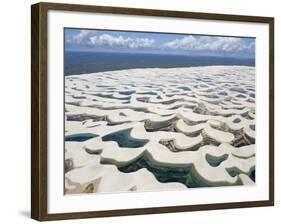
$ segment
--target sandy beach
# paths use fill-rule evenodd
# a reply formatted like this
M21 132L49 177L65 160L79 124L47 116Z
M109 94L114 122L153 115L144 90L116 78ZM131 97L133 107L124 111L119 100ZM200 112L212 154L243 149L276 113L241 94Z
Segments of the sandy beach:
M65 194L85 193L174 190L187 190L191 188L248 185L255 184L255 68L246 66L205 66L207 67L133 69L65 76Z

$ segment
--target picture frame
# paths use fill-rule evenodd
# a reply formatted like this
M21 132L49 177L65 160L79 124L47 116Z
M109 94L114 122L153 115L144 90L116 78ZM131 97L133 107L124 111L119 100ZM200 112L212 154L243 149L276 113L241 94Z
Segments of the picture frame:
M126 8L84 5L49 3L38 3L31 6L31 101L31 214L31 218L39 221L117 216L164 213L239 208L270 206L274 206L274 18L270 17L231 15L196 12L173 11L149 9ZM114 204L124 196L124 201L129 202L134 196L136 201L147 195L153 199L155 192L133 193L130 200L126 199L124 194L101 194L94 199L102 204L105 199L107 205L98 209L89 209L91 205L79 209L67 207L57 199L52 186L58 184L57 180L54 176L54 171L57 175L64 174L65 162L55 158L53 143L56 138L52 137L53 133L64 133L64 122L57 120L56 116L64 117L64 113L53 112L58 105L65 106L60 103L52 103L56 97L64 101L66 96L58 89L65 85L65 80L63 72L63 63L59 63L61 69L53 70L54 64L52 64L54 54L50 48L57 48L63 61L64 51L65 31L60 27L93 29L97 30L103 28L102 24L96 27L94 23L92 28L87 24L79 28L79 22L75 22L76 15L81 17L81 24L90 17L99 21L98 15L102 15L102 19L109 17L104 26L105 30L128 31L120 25L120 29L111 22L120 15L120 21L130 19L133 31L155 32L152 27L163 26L167 33L174 33L167 24L189 21L207 24L224 22L224 26L228 26L230 31L236 24L242 27L232 35L235 36L247 36L246 28L242 24L251 25L253 30L257 29L257 32L252 34L256 41L256 64L260 63L256 69L256 78L259 79L259 69L266 72L263 77L266 81L257 81L257 96L265 93L266 98L257 99L257 112L258 120L264 120L264 124L258 125L259 134L266 136L266 141L257 146L265 148L265 157L264 164L259 164L260 151L256 152L256 166L265 167L263 172L257 168L257 176L264 172L264 176L258 176L256 185L245 190L250 195L256 188L263 187L263 195L246 199L242 198L237 201L230 200L224 201L220 198L216 201L210 203L207 199L200 202L187 202L186 196L182 196L182 201L179 200L184 191L177 192L179 198L171 204L160 199L160 195L156 196L163 205L159 206L147 203L143 206L130 208L130 204L119 207L105 209L110 203ZM62 207L56 212L50 212L50 207L53 203ZM83 195L67 196L63 195L60 197L67 197L71 200L84 197ZM60 123L61 130L50 124L51 120L54 123ZM55 149L63 157L64 147ZM208 29L201 35L214 35ZM67 14L73 14L72 20L67 20ZM230 32L220 30L217 35L228 36L220 32ZM264 56L260 56L261 50L258 49L264 49ZM151 26L141 26L139 21ZM57 79L64 80L55 85ZM57 31L60 36L53 35ZM191 31L192 34L197 34L196 31ZM234 192L229 188L228 193ZM55 22L61 26L54 26ZM200 193L204 195L204 188ZM213 189L217 192L221 189ZM51 29L53 25L55 32ZM145 27L144 30L138 27ZM244 34L239 35L239 31ZM265 129L261 130L262 125ZM186 31L177 33L186 33ZM54 12L54 16L50 14Z

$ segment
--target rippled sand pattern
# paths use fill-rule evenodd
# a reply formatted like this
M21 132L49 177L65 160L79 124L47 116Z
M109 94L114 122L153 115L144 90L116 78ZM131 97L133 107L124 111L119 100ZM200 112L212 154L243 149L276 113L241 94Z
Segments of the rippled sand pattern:
M253 67L235 66L212 66L206 67L159 69L135 69L79 75L65 76L65 194L82 193L144 191L174 190L203 187L211 187L255 184L255 71Z

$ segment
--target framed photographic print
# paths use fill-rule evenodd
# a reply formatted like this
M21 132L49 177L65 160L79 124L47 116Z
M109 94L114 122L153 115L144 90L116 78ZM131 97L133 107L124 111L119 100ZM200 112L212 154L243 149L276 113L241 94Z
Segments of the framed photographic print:
M263 206L272 206L274 202L274 18L263 17L142 9L48 3L39 3L32 6L32 179L32 218L42 221L49 220L130 215Z

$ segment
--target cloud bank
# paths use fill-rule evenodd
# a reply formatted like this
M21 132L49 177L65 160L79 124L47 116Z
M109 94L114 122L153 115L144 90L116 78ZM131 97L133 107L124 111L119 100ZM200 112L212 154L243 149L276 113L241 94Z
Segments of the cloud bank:
M93 31L86 30L82 30L76 35L74 35L66 39L68 45L86 47L102 46L113 47L126 47L134 49L139 48L143 48L150 47L154 44L154 39L148 38L144 38L136 37L138 38L125 37L121 35L115 36L108 34L97 34L97 32Z
M120 35L116 37L113 36L108 34L103 34L99 36L94 36L90 38L91 43L94 45L102 46L104 45L112 47L115 46L120 47L137 48L144 48L152 46L154 42L154 39L144 38L133 38L127 37L127 38Z
M248 43L246 42L244 38L227 37L195 36L189 35L182 38L179 38L172 41L167 42L163 44L163 47L169 49L185 50L198 51L212 51L219 52L217 51L226 52L237 52L250 51L254 50L255 45L254 42Z

